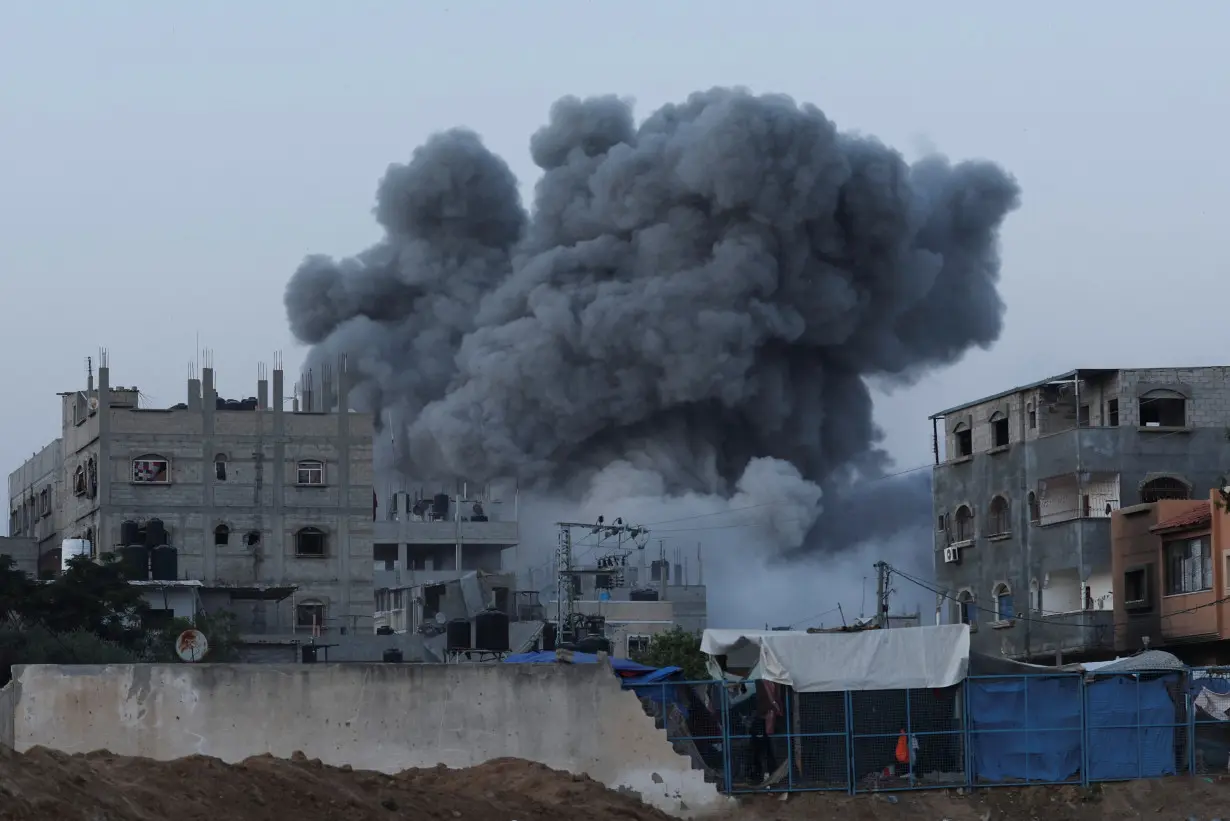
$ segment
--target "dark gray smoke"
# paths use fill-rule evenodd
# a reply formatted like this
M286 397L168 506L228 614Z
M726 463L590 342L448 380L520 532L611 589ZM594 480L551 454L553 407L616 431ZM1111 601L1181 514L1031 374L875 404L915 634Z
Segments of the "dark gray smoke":
M347 352L364 377L359 400L389 425L398 467L419 477L516 478L572 493L614 477L631 491L786 499L802 510L803 532L814 522L819 498L884 470L867 377L908 381L997 340L1004 308L998 292L998 227L1018 203L1018 184L996 164L930 157L912 164L873 138L843 133L816 108L783 97L716 88L660 109L637 126L629 104L614 97L559 100L529 146L541 171L530 216L523 210L512 171L468 130L436 134L404 164L391 166L377 189L375 216L387 234L380 244L349 259L308 258L288 283L286 302L292 332L319 355Z

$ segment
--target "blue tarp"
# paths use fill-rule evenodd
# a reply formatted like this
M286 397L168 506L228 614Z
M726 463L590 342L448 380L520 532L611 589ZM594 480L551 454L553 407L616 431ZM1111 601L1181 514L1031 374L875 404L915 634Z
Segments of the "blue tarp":
M1081 763L1081 697L1079 676L1030 676L1019 678L968 679L971 758L974 782L1011 780L1053 782L1068 780L1079 774Z
M1092 681L1086 688L1088 711L1088 775L1091 780L1121 780L1156 777L1176 774L1175 726L1179 721L1173 699L1167 689L1167 681L1177 681L1177 676L1144 680L1134 676L1116 675Z

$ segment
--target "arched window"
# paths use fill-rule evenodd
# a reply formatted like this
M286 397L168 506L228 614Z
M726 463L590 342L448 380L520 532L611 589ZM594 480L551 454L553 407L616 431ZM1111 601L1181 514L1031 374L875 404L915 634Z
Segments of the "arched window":
M972 433L969 427L966 423L962 422L955 426L953 430L956 450L956 458L962 458L972 455Z
M229 540L230 530L228 526L224 524L218 524L214 531L214 542L215 546L224 546L229 544Z
M1015 618L1015 613L1012 593L1010 587L1006 584L1001 583L996 586L993 592L993 596L995 603L996 618L1000 621L1007 621Z
M74 471L73 480L73 491L75 496L82 496L86 495L87 489L85 466L79 464Z
M992 447L1007 447L1010 443L1009 421L1005 413L996 411L990 418L990 422L992 437Z
M325 628L326 607L323 602L315 599L306 599L296 604L295 613L296 627L319 631Z
M969 625L975 625L977 622L977 608L972 594L967 590L960 592L957 600L960 622Z
M217 453L214 459L215 477L217 481L226 481L227 477L227 459L226 455L222 453Z
M132 482L136 484L166 484L170 482L169 461L164 457L154 454L146 454L132 461Z
M313 527L306 527L299 530L295 535L295 548L296 556L312 558L324 558L327 554L327 545L326 534L321 529Z
M298 461L296 483L299 485L325 485L325 476L324 465L321 461L313 460Z
M1173 477L1159 477L1146 482L1141 488L1140 495L1142 503L1153 503L1158 501L1171 499L1182 500L1190 499L1191 489L1184 481Z
M993 498L989 507L989 523L991 536L1005 535L1011 532L1010 511L1010 505L1005 497L997 495Z
M1182 428L1186 426L1186 397L1178 391L1155 389L1140 397L1138 406L1140 427Z
M955 526L954 540L958 542L973 540L975 531L972 511L968 506L962 505L957 510L954 518Z
M1040 507L1036 493L1031 490L1028 494L1027 501L1029 509L1029 515L1031 523L1035 524L1039 523L1041 518Z

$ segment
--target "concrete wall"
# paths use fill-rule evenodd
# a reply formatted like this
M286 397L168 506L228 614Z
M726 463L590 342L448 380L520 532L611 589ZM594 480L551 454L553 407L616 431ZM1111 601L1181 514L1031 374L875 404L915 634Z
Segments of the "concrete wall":
M231 762L266 753L285 758L298 751L329 764L393 773L414 767L463 767L506 756L537 761L554 768L590 775L607 786L634 789L649 803L678 812L682 800L691 811L717 804L721 797L685 757L678 755L633 694L622 690L606 665L384 665L142 665L65 667L45 665L15 667L14 743L19 752L38 745L71 753L96 750L168 760L201 753Z
M17 686L15 682L11 682L0 689L0 747L13 749L15 745L14 733L15 703L15 698L17 691Z

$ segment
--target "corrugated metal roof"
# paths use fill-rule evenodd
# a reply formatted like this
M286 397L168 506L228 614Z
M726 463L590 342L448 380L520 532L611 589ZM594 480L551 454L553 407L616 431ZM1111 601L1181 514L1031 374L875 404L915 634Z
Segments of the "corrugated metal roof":
M1157 532L1167 530L1192 529L1211 524L1211 511L1210 502L1193 502L1193 507L1188 511L1160 522L1152 527L1150 531Z

